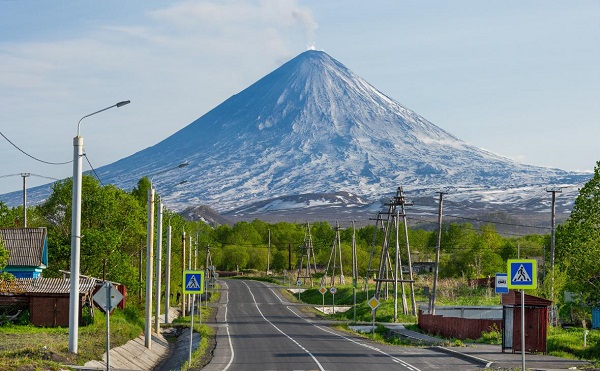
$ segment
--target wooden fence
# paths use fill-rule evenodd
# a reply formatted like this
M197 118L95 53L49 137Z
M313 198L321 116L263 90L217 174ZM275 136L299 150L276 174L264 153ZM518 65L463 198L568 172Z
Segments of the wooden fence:
M477 339L481 337L482 332L488 332L494 330L499 331L502 327L502 319L475 319L469 318L447 317L440 315L425 314L419 309L418 321L419 327L426 332L433 335L438 335L447 338L454 338L462 340L471 339Z

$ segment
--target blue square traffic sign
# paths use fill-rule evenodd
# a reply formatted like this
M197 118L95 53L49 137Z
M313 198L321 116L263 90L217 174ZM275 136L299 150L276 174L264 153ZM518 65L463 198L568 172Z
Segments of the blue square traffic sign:
M204 271L188 271L184 271L183 290L183 294L200 294L204 293Z
M533 289L537 288L537 261L534 259L515 259L511 260L508 260L507 269L507 273L509 278L508 283L508 288L517 289Z
M495 293L498 294L505 294L509 292L508 283L508 275L505 273L497 273L495 277Z

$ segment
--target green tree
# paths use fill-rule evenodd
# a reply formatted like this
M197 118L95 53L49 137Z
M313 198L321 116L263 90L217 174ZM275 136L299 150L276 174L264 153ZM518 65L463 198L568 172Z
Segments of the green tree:
M276 250L274 254L273 255L272 263L271 264L272 270L277 271L281 271L285 269L287 269L288 262L287 260L287 256L284 252L280 250Z
M246 267L250 257L246 247L242 246L228 245L223 250L223 258L222 265L224 265L225 269L233 271L234 270L247 268Z
M100 186L98 180L85 175L82 179L82 188L80 274L102 278L103 272L103 262L106 258L106 278L124 284L131 290L136 290L140 284L137 265L133 263L139 256L140 243L146 236L146 212L135 197L111 185ZM71 201L72 181L70 179L54 184L52 193L46 202L38 208L48 223L49 247L49 267L43 274L56 277L60 270L70 270Z
M569 290L582 293L583 297L590 301L596 302L600 301L600 262L600 160L595 165L593 177L580 189L579 194L575 201L573 209L567 221L563 224L558 226L556 232L555 262L568 272L569 281L566 286Z
M18 208L11 208L1 201L0 202L0 227L6 227L11 228L18 227L22 220L22 209Z
M9 252L5 247L3 239L2 239L0 235L0 271L7 265L9 258ZM13 275L6 272L1 272L0 275L0 281L12 280L14 277Z

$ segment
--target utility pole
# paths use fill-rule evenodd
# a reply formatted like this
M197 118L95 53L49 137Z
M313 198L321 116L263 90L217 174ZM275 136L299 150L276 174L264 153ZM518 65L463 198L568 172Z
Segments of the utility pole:
M415 303L413 286L414 282L412 278L407 280L403 277L401 256L399 242L399 218L403 217L406 226L406 218L404 206L412 206L412 203L407 203L402 187L398 187L396 194L389 202L385 204L388 208L387 214L387 220L382 222L384 238L381 253L378 273L375 279L376 283L376 287L374 297L378 300L382 290L382 284L385 284L384 296L387 300L388 290L388 284L393 282L394 294L394 321L397 321L397 312L398 283L401 284L403 308L404 315L408 313L405 289L405 283L411 283L411 291L412 303ZM390 256L390 249L392 233L395 233L395 258L393 261ZM410 247L407 242L406 247L407 256L410 256ZM373 312L373 318L375 318L376 312L376 308ZM389 277L391 272L392 278ZM412 271L411 267L408 271Z
M437 285L439 270L440 253L441 247L442 225L442 215L443 195L447 193L443 191L439 191L439 201L438 224L438 236L436 250L436 254L434 272L433 292L430 299L429 312L431 314L435 314L435 305L436 297Z
M271 246L270 231L270 227L268 230L268 246L267 263L267 269L266 273L268 277L269 274L270 268L270 254Z
M550 315L550 322L554 325L556 317L556 307L554 304L554 268L555 246L555 226L556 218L555 214L556 194L562 192L562 188L549 188L545 191L552 193L551 216L551 235L550 258L551 284L550 300L553 302Z
M184 279L183 273L185 270L186 244L186 233L184 229L182 232L182 279ZM186 315L186 294L182 292L181 295L182 300L181 305L181 315L184 316Z
M26 192L26 178L30 176L32 174L28 173L21 173L21 175L23 179L23 227L27 229L27 211Z
M555 246L555 223L556 219L555 215L556 193L561 193L563 189L559 188L550 188L545 191L552 193L551 217L551 230L550 263L550 269L554 269Z

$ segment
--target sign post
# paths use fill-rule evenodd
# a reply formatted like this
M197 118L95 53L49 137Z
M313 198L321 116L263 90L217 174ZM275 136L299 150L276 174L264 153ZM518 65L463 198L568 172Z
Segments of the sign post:
M110 368L110 314L113 309L120 303L123 298L123 296L119 291L115 289L113 284L107 280L102 287L94 294L93 299L106 313L106 352L107 356L106 361L106 370L108 371Z
M302 284L302 280L298 279L297 278L296 284L299 288ZM301 289L298 289L298 299L300 302L300 299Z
M324 305L325 299L324 299L326 291L328 290L324 287L321 287L319 290L319 291L322 295L322 310L325 315L325 313Z
M375 319L375 312L376 308L380 305L380 302L376 297L372 297L367 303L372 310L372 338L374 338L375 326L374 327Z
M508 278L506 273L496 273L495 280L495 293L498 294L505 294L509 292L508 285Z
M522 363L522 370L525 371L525 304L524 306L525 298L524 289L537 289L537 261L533 259L509 259L507 263L507 273L509 278L507 286L511 289L521 289L521 341Z
M192 357L192 351L193 329L194 310L195 302L195 295L204 293L204 276L205 272L201 270L200 271L184 270L183 290L183 294L192 294L191 309L190 331L189 352L189 356L188 363L191 367ZM201 317L201 305L199 308L199 314Z
M337 292L337 288L336 287L332 287L330 288L330 292L332 295L332 307L333 311L332 314L335 315L335 293Z

